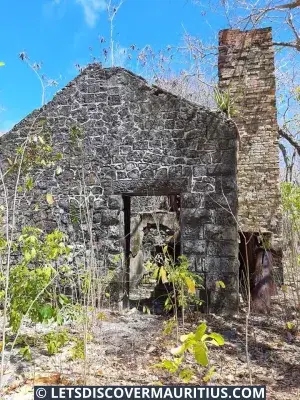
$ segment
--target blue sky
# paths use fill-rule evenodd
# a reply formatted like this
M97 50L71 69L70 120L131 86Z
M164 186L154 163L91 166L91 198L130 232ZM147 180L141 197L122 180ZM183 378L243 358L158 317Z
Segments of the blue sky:
M99 40L101 36L108 38L109 28L104 0L29 0L25 1L15 0L2 0L0 7L1 22L0 27L1 38L0 53L0 61L5 61L5 67L0 69L0 104L4 109L0 114L0 131L6 131L31 111L41 105L41 90L39 82L29 67L18 59L18 55L22 50L27 53L31 61L44 62L42 71L48 77L59 81L59 87L63 86L77 74L74 63L85 64L90 60L90 45L93 49L93 54L98 57L101 53ZM213 40L218 29L225 26L225 22L215 17L210 19L209 24L201 15L201 9L193 4L190 0L125 0L115 19L115 39L124 48L134 44L139 47L150 45L155 49L165 48L168 44L175 45L179 43L185 29L191 34ZM53 89L48 92L48 100L53 93Z
M1 0L0 7L1 22L0 27L0 61L5 61L5 67L0 69L0 105L3 110L0 113L0 133L9 129L34 109L41 106L41 89L40 84L33 71L17 57L20 52L25 51L31 62L43 62L42 72L49 78L57 80L60 85L56 88L50 88L47 92L47 100L51 99L53 93L72 79L78 72L75 67L76 62L83 66L91 61L91 46L93 56L100 57L103 53L103 48L107 43L101 46L99 37L109 38L109 26L104 0ZM164 49L169 45L179 45L185 31L207 43L217 44L217 31L228 27L225 19L210 12L203 14L207 2L203 1L204 8L195 5L192 0L124 0L115 20L114 39L122 50L133 44L139 48L149 45L156 51ZM127 66L135 70L133 61ZM143 74L143 70L138 70L139 73Z

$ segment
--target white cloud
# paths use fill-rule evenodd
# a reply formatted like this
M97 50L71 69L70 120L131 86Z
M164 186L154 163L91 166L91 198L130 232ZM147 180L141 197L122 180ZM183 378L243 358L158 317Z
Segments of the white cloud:
M100 13L104 11L106 8L106 1L104 0L76 0L78 4L82 6L84 13L86 23L91 27L95 26L96 21Z
M67 1L65 0L51 0L51 1L43 3L43 10L42 8L43 16L47 19L61 19L65 16L67 9Z

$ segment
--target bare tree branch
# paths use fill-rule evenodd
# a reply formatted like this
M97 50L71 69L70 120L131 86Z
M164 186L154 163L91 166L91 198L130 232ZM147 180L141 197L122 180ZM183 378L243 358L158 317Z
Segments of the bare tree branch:
M289 47L296 49L298 51L300 51L300 43L292 42L274 42L272 43L276 46Z
M296 149L299 156L300 156L300 143L291 135L282 129L279 129L278 134L279 132L279 136L285 139Z
M282 10L287 9L291 10L296 8L299 7L300 7L300 0L295 0L297 1L287 3L282 5L280 5L273 7L273 10Z

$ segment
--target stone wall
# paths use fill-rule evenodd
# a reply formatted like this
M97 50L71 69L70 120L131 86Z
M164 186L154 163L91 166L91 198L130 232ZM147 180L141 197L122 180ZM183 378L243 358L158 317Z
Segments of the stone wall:
M237 113L234 117L241 137L241 147L238 152L238 214L239 230L246 232L268 232L272 234L272 245L273 249L280 251L281 239L281 217L279 179L279 163L278 134L275 94L274 53L271 28L267 28L243 32L238 30L222 30L219 35L219 85L221 89L229 92Z
M145 80L121 68L102 69L98 64L89 66L53 98L47 105L31 114L0 139L0 157L3 168L9 168L16 155L17 147L26 144L25 161L34 166L22 172L20 184L24 189L18 194L16 220L19 228L28 224L38 226L47 232L57 227L66 232L75 249L74 263L87 257L91 243L96 257L98 274L105 274L108 269L116 269L121 292L127 287L128 271L125 270L126 261L123 256L116 266L115 255L123 254L126 241L124 234L124 196L161 196L176 194L181 196L180 222L182 252L191 260L191 268L204 275L212 309L236 309L238 296L237 230L235 220L237 209L236 168L236 131L232 122L227 120L222 113L210 111L164 91L157 87L149 87ZM11 195L17 173L13 168L5 177ZM33 176L34 188L26 192L24 186L28 175ZM215 281L222 279L226 283L226 289L216 289ZM47 202L47 194L53 195L53 204ZM2 187L0 203L4 203Z

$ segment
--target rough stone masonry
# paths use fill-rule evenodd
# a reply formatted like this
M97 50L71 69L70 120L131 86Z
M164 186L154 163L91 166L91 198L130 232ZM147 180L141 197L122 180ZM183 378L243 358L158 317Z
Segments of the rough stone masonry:
M223 113L211 111L148 84L145 80L122 68L103 69L99 64L92 64L62 90L44 107L33 112L0 139L0 155L1 167L6 170L5 181L11 206L17 171L12 167L17 153L20 160L20 149L25 148L20 184L23 189L17 192L17 206L16 219L19 231L24 224L37 226L48 232L57 227L66 232L74 247L74 265L88 263L94 268L95 275L104 276L108 270L116 269L119 299L128 291L128 264L126 258L130 252L126 225L130 219L130 199L134 196L180 196L181 252L189 258L192 269L204 276L207 293L206 299L211 311L236 310L238 303L238 251L236 218L237 212L236 161L237 150L236 127ZM218 280L225 281L226 289L215 287ZM1 190L1 204L5 202L3 184ZM33 181L33 188L28 188L28 176Z
M281 225L274 64L271 30L267 28L246 32L228 30L220 32L219 68L220 88L229 91L237 112L234 118L241 136L241 147L237 155L237 127L220 112L213 112L154 86L149 86L145 80L122 68L103 69L98 63L90 65L42 108L33 112L0 139L0 158L9 203L12 207L17 172L14 163L22 157L21 148L25 149L16 204L17 232L25 225L37 226L48 232L57 227L67 233L69 240L74 246L73 268L78 269L87 264L92 265L95 275L101 279L110 269L116 272L117 289L115 293L119 299L129 294L130 267L135 269L135 278L140 279L145 254L151 254L151 243L157 246L158 235L153 222L153 213L159 216L165 236L177 229L176 212L170 209L165 216L166 203L171 196L180 196L180 251L189 258L192 269L204 277L208 310L237 310L239 285L238 231L271 234L272 248L280 252ZM5 191L2 183L0 191L0 205L5 204ZM226 289L215 287L218 280L225 281ZM139 224L136 233L131 232Z
M219 58L218 62L219 76L219 85L222 90L228 91L237 112L234 118L239 130L241 138L241 147L238 152L238 172L237 176L238 190L238 228L240 232L266 234L271 238L271 247L280 258L276 261L280 266L281 252L281 233L282 227L281 206L279 182L279 157L277 116L275 90L274 57L274 50L272 42L272 28L265 28L248 31L230 30L222 30L219 35Z

